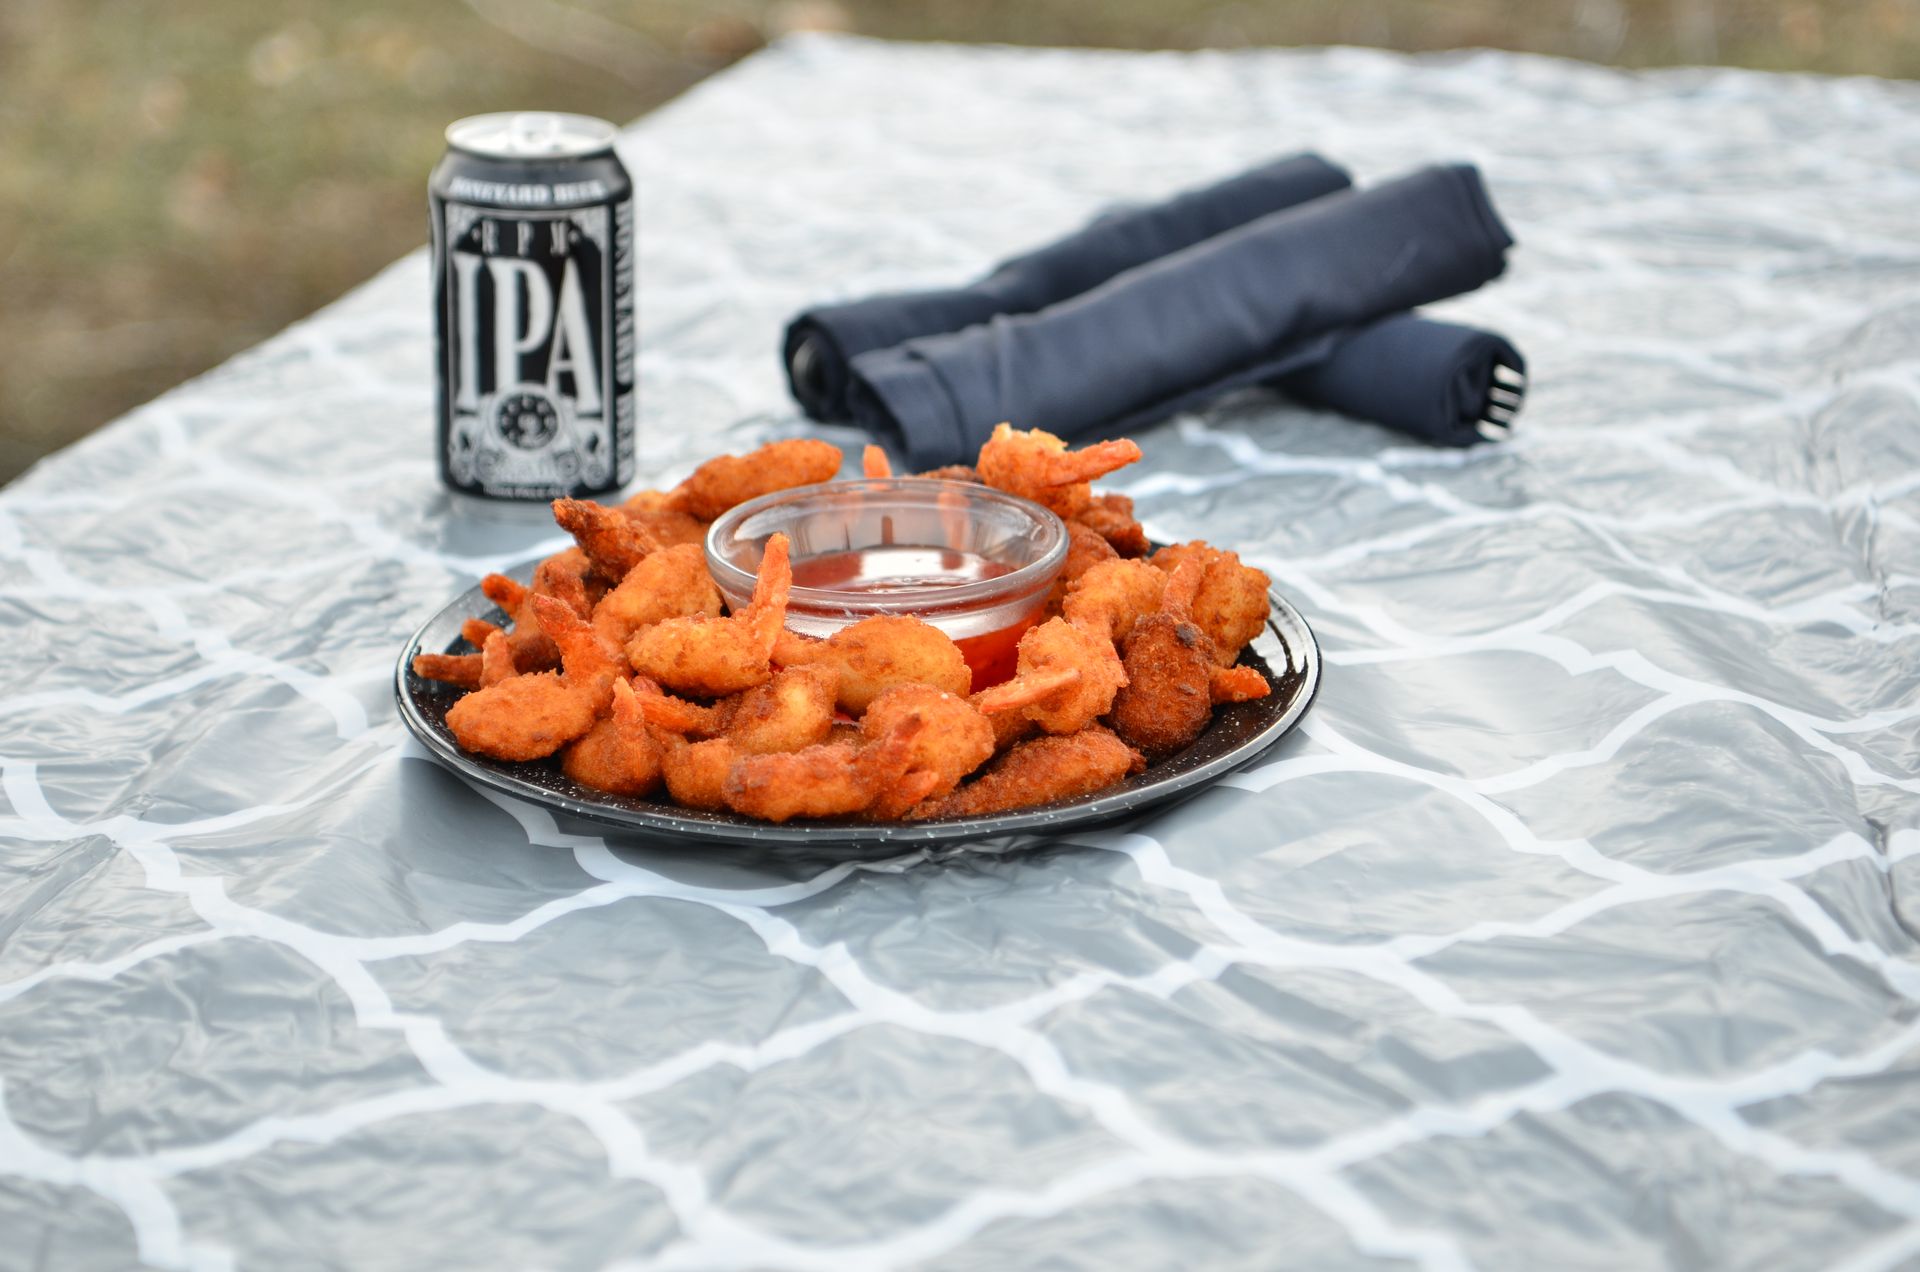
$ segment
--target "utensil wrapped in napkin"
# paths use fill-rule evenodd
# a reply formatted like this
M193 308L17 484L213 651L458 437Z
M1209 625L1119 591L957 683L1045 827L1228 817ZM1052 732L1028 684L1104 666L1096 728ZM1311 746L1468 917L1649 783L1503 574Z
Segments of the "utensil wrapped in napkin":
M791 390L809 416L824 421L848 419L848 363L858 355L921 336L957 331L1001 314L1029 313L1081 294L1121 273L1269 214L1351 186L1349 174L1315 154L1300 154L1275 160L1205 188L1184 192L1155 205L1115 209L1061 240L1008 260L971 285L953 288L886 295L805 310L786 328L783 349Z
M1373 393L1355 367L1389 379L1419 369L1451 385L1462 373L1442 359L1409 359L1406 349L1471 351L1476 345L1450 330L1372 326L1377 320L1476 288L1502 273L1512 238L1499 221L1476 169L1463 165L1429 168L1369 189L1342 191L1265 216L1110 278L1091 290L1033 313L1002 314L960 331L918 338L856 356L849 365L848 404L854 422L895 441L912 467L956 462L976 452L995 424L1005 420L1071 437L1094 430L1117 435L1236 387L1279 381L1327 366L1325 373L1301 380L1323 405L1393 401L1393 422L1436 440L1455 440L1453 421L1422 416L1410 404L1446 400L1445 392L1408 384L1400 394Z

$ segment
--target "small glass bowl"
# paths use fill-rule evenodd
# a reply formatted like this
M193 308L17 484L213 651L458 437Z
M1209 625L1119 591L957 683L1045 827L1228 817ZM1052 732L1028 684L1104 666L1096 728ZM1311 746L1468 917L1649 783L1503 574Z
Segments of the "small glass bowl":
M1039 618L1067 553L1068 537L1060 517L1036 503L978 484L932 479L892 478L828 482L776 492L736 506L713 523L704 542L708 569L732 609L748 604L767 539L777 532L788 535L792 562L802 576L810 559L880 548L920 548L969 554L1010 572L995 577L915 586L911 580L879 590L848 591L826 586L792 586L785 626L804 635L822 637L874 615L911 615L938 627L962 647L979 688L1010 676L1017 636Z

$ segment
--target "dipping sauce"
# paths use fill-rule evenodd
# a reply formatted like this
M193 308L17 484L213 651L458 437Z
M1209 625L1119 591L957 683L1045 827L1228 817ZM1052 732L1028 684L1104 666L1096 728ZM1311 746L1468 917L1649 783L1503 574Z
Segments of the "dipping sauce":
M959 586L1012 574L1017 567L968 551L931 546L885 544L871 547L819 554L792 561L794 586L874 596ZM1033 606L1010 623L982 633L953 637L972 673L972 687L977 690L1009 680L1016 672L1018 639L1039 619L1046 599L1043 591ZM939 626L943 610L935 596L916 608L915 615Z
M827 482L773 492L737 506L713 521L704 544L708 570L728 605L736 610L750 603L766 544L775 533L788 536L793 583L786 611L786 629L806 638L823 639L869 618L900 615L926 622L955 642L970 670L972 687L979 690L1011 679L1017 665L1017 645L1024 632L1045 617L1046 603L1066 559L1068 535L1061 518L1042 506L984 485L935 479L889 478Z
M971 552L928 546L885 545L817 555L792 561L792 581L797 586L865 593L882 593L958 585L1012 574L1014 567Z

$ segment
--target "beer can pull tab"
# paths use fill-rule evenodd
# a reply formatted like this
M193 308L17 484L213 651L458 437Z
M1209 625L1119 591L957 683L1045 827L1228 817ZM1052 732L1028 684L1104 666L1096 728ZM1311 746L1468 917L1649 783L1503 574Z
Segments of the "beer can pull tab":
M561 121L555 114L544 112L530 112L515 115L510 128L514 149L523 154L540 154L555 151L559 138Z

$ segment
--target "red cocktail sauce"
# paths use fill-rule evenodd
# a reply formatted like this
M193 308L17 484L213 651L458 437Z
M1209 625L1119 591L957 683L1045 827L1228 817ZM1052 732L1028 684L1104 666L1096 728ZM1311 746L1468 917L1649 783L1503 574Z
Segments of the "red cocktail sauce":
M794 586L870 595L957 586L1011 574L1016 567L969 552L933 547L891 545L813 555L791 563ZM954 639L972 673L972 686L976 690L1009 680L1015 673L1019 638L1040 619L1047 595L1043 590L1027 613L1007 627ZM942 627L941 619L964 611L966 606L941 607L935 600L914 609L913 616ZM790 608L805 611L798 602L790 602Z

